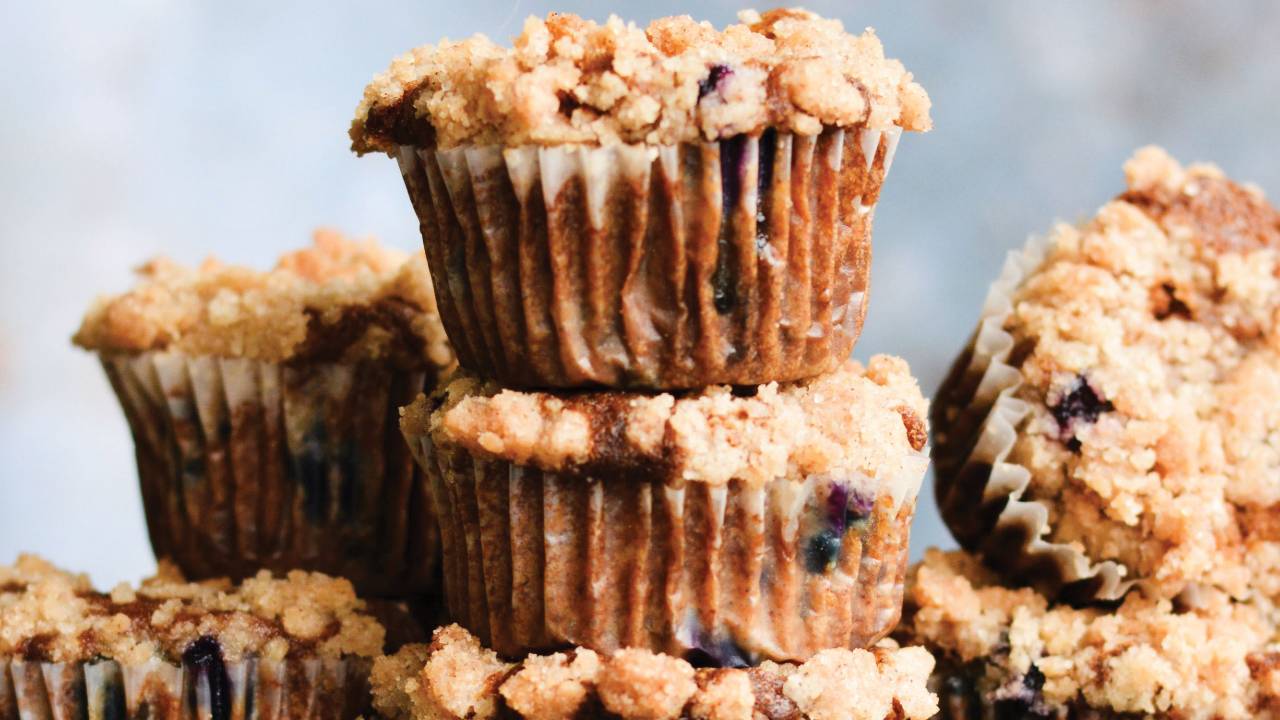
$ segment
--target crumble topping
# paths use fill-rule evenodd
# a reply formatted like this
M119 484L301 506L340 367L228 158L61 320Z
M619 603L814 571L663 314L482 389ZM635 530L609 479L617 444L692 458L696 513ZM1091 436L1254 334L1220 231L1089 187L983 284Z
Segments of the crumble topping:
M1051 717L1080 708L1181 718L1247 718L1276 713L1280 697L1280 646L1275 644L1275 609L1266 601L1239 603L1217 590L1207 590L1172 601L1132 593L1114 610L1053 604L1031 589L1004 586L971 555L930 549L909 574L904 620L897 634L902 641L922 644L937 656L941 679L971 683L986 702L998 702Z
M348 361L379 358L408 367L448 368L454 360L437 312L430 275L423 254L409 255L380 245L371 239L356 242L332 230L317 230L311 247L285 254L270 272L223 264L212 257L193 269L161 257L139 268L139 283L127 293L99 300L87 314L72 341L83 348L109 353L135 353L158 350L269 361Z
M922 131L931 129L929 97L899 61L887 57L873 29L854 36L839 22L804 10L779 8L762 13L743 11L739 22L720 30L686 16L662 17L643 30L612 15L603 25L571 14L551 13L544 19L530 17L509 49L480 36L419 47L399 57L366 87L349 134L355 152L394 151L397 145L446 148L467 144L537 145L642 143L663 144L717 139L773 127L804 135L817 134L824 125Z
M1212 165L1181 166L1160 148L1140 149L1125 166L1129 189L1081 227L1056 226L1045 261L1012 295L1013 312L1004 325L1015 341L1023 383L1014 393L1031 407L1009 459L1032 472L1024 497L1050 507L1048 541L1077 545L1093 560L1116 560L1161 595L1172 598L1191 583L1212 584L1242 598L1251 587L1280 596L1280 567L1269 560L1280 553L1270 517L1280 502L1280 340L1276 318L1280 308L1280 216L1257 189L1233 183Z
M904 360L883 355L874 357L866 367L853 360L831 373L797 383L763 385L745 390L719 386L686 395L597 392L561 394L505 390L471 377L460 376L431 398L421 398L402 412L402 427L408 436L430 433L437 445L461 446L471 453L554 471L650 467L682 480L721 484L735 478L755 482L820 473L860 474L889 482L900 481L917 488L927 463L924 447L927 403ZM909 489L903 488L894 496L900 499Z
M826 720L924 719L938 712L936 697L925 688L933 665L932 657L920 648L901 648L889 640L869 650L829 650L801 665L766 663L751 669L694 669L685 660L640 649L624 649L606 658L582 647L549 655L532 655L517 663L505 663L458 625L437 629L431 646L407 646L396 654L375 660L373 683L374 707L390 720L481 720L511 713L529 719L563 719L607 713L629 720L671 720L686 716L702 720L751 720L756 717Z
M298 657L337 658L351 656L373 657L381 652L385 633L381 625L369 615L348 580L295 570L282 579L264 571L236 586L224 580L189 584L167 572L134 588L124 583L107 594L90 590L81 577L55 573L33 580L0 604L0 654L44 662L75 662L102 656L132 667L158 657L176 665L195 641L210 637L225 660L236 661L251 656L275 660Z

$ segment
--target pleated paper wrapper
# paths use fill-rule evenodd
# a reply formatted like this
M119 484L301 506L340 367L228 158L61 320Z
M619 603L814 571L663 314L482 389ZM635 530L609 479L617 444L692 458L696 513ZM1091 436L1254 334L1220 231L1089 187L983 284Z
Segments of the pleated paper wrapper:
M1113 561L1094 562L1075 547L1045 539L1049 529L1049 509L1042 503L1023 497L1031 477L1029 469L1009 460L1021 422L1029 415L1029 406L1015 395L1023 380L1020 370L1008 363L1016 341L1003 327L1013 310L1011 298L1028 274L1040 266L1050 248L1049 240L1036 238L1020 251L1011 252L999 278L989 291L977 330L937 393L933 406L934 452L937 503L944 520L962 546L981 555L986 563L1009 576L1040 587L1047 594L1074 601L1113 600L1125 594L1134 582L1125 578L1125 567Z
M813 137L766 131L760 135L670 146L542 147L465 146L446 150L401 146L397 159L421 226L442 319L463 367L508 387L642 387L666 389L793 380L825 373L847 358L860 332L866 310L873 212L901 132L830 128Z
M452 617L501 654L513 658L526 652L580 645L606 652L622 647L642 647L713 665L743 666L763 660L802 660L828 647L866 648L887 634L899 619L914 498L927 465L927 455L917 453L902 464L905 477L889 479L810 477L802 481L782 479L755 486L735 480L724 487L691 482L678 489L660 479L618 475L596 479L545 472L500 461L482 460L457 449L434 446L428 435L411 435L409 443L427 468L434 499L441 513L445 590ZM887 488L867 500L861 519L843 520L851 485Z
M190 579L224 576L244 578L263 568L279 573L303 569L349 578L364 597L408 597L436 591L439 539L424 482L398 430L398 407L411 401L434 377L375 364L290 364L149 352L135 355L103 355L101 360L132 429L148 530L156 556L173 559Z
M170 664L158 658L134 667L108 660L77 663L39 662L0 658L0 720L249 720L349 720L367 711L369 702L368 659L289 659L277 661L250 659L218 665L211 668Z

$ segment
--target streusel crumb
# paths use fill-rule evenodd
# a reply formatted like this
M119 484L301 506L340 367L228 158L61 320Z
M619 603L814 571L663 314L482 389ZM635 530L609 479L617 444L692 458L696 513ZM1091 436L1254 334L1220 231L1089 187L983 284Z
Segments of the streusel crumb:
M925 645L938 659L938 683L970 693L988 705L1036 717L1088 717L1088 712L1125 713L1174 718L1233 718L1272 717L1280 709L1276 669L1280 664L1280 647L1275 644L1275 613L1269 602L1238 603L1219 591L1203 591L1176 603L1132 593L1114 610L1051 604L1033 591L1003 586L970 555L931 549L909 575L903 623L897 634L905 641Z
M546 656L532 655L515 664L505 664L457 625L439 629L431 646L408 646L394 656L377 660L374 672L374 707L390 720L458 720L514 715L531 720L608 716L631 720L653 720L689 717L699 720L769 720L920 719L932 717L938 710L936 698L925 686L933 665L931 655L919 648L900 648L890 640L870 650L831 650L800 666L765 663L756 669L695 669L682 659L638 649L622 650L606 658L582 647Z
M0 565L0 596L21 593L31 584L51 578L61 578L67 580L75 589L90 590L90 583L87 575L73 573L63 570L41 557L30 554L20 554L13 565Z
M224 659L234 662L250 656L274 660L303 657L335 658L355 656L372 658L382 652L385 630L368 614L347 580L294 570L282 579L264 572L235 587L226 582L186 583L169 576L146 582L136 588L121 584L108 595L90 590L80 577L56 573L35 579L0 603L0 654L41 662L74 662L99 657L115 660L129 667L157 658L176 665L197 639L211 638Z
M721 484L733 479L755 482L833 472L918 483L924 471L926 401L904 360L876 355L866 367L852 360L834 372L798 383L764 385L745 392L722 386L683 396L609 392L558 394L504 390L470 377L458 377L435 398L421 398L402 413L402 427L410 436L430 432L439 446L460 446L473 453L557 472L582 468L632 468L647 465L681 480Z
M160 257L139 268L140 283L124 294L99 300L87 314L73 340L83 348L110 353L134 353L152 350L172 350L190 354L274 361L301 360L325 361L383 359L403 366L448 368L454 360L437 312L430 275L423 254L410 255L378 245L374 240L354 241L330 230L319 230L311 247L284 255L273 270L265 272L224 264L212 258L193 269Z
M886 58L879 38L869 29L860 35L848 34L841 23L800 9L777 9L762 13L743 11L739 22L720 30L686 16L661 18L643 29L612 16L602 25L571 14L553 13L542 19L530 17L509 49L481 36L420 47L396 59L366 87L350 132L355 152L393 151L398 144L445 148L466 144L540 145L638 143L663 144L716 139L773 127L805 135L817 134L823 126L890 128L922 131L931 128L929 97L898 60Z
M1280 525L1273 520L1280 505L1280 215L1255 188L1234 183L1211 165L1181 166L1164 151L1150 147L1138 151L1125 167L1129 189L1081 226L1059 225L1050 237L1045 260L1016 289L1004 328L1014 339L1014 358L1024 380L1013 394L1030 408L1008 460L1031 471L1024 497L1049 507L1049 541L1076 545L1093 561L1115 560L1160 595L1173 598L1191 583L1214 585L1242 598L1253 589L1280 598Z

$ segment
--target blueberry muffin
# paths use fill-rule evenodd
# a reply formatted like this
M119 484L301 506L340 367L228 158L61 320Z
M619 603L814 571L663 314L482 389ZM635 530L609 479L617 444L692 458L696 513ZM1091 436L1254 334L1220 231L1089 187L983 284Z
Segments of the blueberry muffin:
M384 152L397 159L420 224L445 325L464 369L511 387L619 386L670 389L794 380L833 370L848 357L866 314L872 214L902 131L929 130L929 99L900 62L887 58L875 33L849 34L840 23L802 10L744 11L740 23L719 30L685 16L661 18L643 29L614 17L601 24L560 12L528 21L509 49L480 36L418 48L398 58L366 88L350 133L356 153Z
M865 367L851 360L835 372L807 381L737 389L721 386L679 397L618 392L555 394L505 390L461 375L431 398L421 398L403 412L402 429L427 473L441 523L446 597L453 617L504 657L576 644L607 653L621 647L640 647L721 666L743 666L763 660L805 660L824 647L865 648L886 634L898 618L914 499L926 468L926 402L903 360L879 355Z
M97 354L122 405L133 435L148 529L156 556L174 560L189 578L248 577L264 567L280 573L297 567L350 577L363 594L398 597L432 591L437 583L438 535L420 477L397 429L397 409L431 386L454 363L438 316L425 260L322 230L311 247L284 255L272 271L262 272L209 260L193 270L159 258L143 266L137 287L99 302L90 310L73 341Z
M348 581L296 570L279 579L264 571L236 586L220 580L193 585L171 572L136 586L121 585L108 594L91 591L80 578L63 573L47 573L10 592L0 606L0 662L9 696L0 695L0 718L127 717L131 718L230 717L351 718L368 706L368 673L372 659L383 651L384 629L367 612Z
M1054 602L1030 588L1016 588L1000 583L972 554L927 550L924 561L910 571L903 623L895 634L902 642L919 643L933 653L938 663L931 684L939 696L943 720L978 718L1161 718L1225 720L1280 717L1280 645L1276 644L1275 609L1268 601L1240 603L1218 590L1208 589L1173 600L1151 598L1135 592L1112 606L1077 608Z
M942 514L960 542L1009 575L1076 599L1120 597L1135 582L1155 596L1173 598L1193 586L1218 588L1235 597L1280 597L1280 528L1275 519L1280 494L1280 270L1280 216L1257 188L1233 182L1211 165L1181 166L1161 149L1144 148L1126 164L1127 190L1080 226L1062 225L1013 256L988 299L977 333L939 392L935 410L937 492Z
M377 659L372 674L374 707L389 720L467 720L471 718L514 717L536 720L579 718L619 718L623 720L754 720L921 720L935 716L938 700L926 687L934 659L920 647L900 648L888 639L867 650L827 649L802 664L765 663L750 669L697 669L682 659L642 649L624 649L604 656L584 647L546 655L530 655L515 663L505 662L457 625L438 629L431 644L406 647L398 654Z

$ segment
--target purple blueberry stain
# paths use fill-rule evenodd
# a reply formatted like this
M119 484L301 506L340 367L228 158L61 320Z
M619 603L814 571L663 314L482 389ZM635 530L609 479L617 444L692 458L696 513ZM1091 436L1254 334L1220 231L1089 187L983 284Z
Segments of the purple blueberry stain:
M832 484L826 503L826 521L831 530L840 535L850 529L860 529L870 517L874 506L874 499L857 490L852 490L842 483L837 482Z
M230 679L225 664L220 643L213 636L201 636L192 642L183 653L182 660L184 666L195 681L192 686L192 693L200 682L206 683L209 693L209 717L215 720L231 720L231 696Z
M839 558L842 545L841 535L832 530L828 529L819 532L809 538L805 548L805 559L806 569L812 574L826 574L834 568Z
M1081 426L1094 424L1103 413L1114 411L1114 405L1102 397L1084 375L1078 375L1072 384L1049 409L1058 426L1060 439L1072 453L1080 453L1081 444L1076 435Z
M709 67L707 76L703 80L699 81L699 100L714 92L722 96L725 84L734 74L733 69L727 65L717 63Z
M685 653L685 660L695 667L728 668L747 668L754 664L752 654L741 647L731 638L721 637L717 638L701 630L695 634L693 647Z
M719 235L717 239L717 252L716 265L712 277L713 304L720 314L729 314L737 304L737 290L734 282L735 248L733 242L733 224L731 219L738 204L741 192L748 136L738 135L721 141L719 155L722 197L722 211Z
M846 527L850 493L846 486L838 482L832 484L826 503L826 519L831 530L838 534L843 534Z
M304 514L310 521L318 523L325 519L329 502L328 464L325 450L327 434L323 423L316 423L303 438L300 447L292 456L291 463L295 480L302 488Z
M1020 720L1048 720L1056 716L1046 705L1042 692L1045 681L1043 673L1033 664L1022 678L997 690L994 703L995 717L1001 720L1016 718Z

